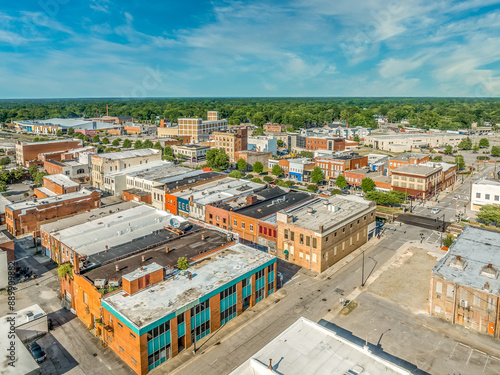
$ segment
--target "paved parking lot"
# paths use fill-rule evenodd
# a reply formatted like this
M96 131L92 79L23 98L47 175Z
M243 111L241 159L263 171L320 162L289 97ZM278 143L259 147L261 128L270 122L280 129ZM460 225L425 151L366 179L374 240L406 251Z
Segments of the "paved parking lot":
M368 339L370 350L379 355L384 356L416 374L469 375L488 374L486 375L500 374L500 360L494 353L500 353L500 343L496 339L473 332L459 326L453 326L446 322L425 314L413 314L394 303L365 291L355 299L359 304L351 313L345 316L337 315L335 318L319 322L343 336L364 345L364 340Z

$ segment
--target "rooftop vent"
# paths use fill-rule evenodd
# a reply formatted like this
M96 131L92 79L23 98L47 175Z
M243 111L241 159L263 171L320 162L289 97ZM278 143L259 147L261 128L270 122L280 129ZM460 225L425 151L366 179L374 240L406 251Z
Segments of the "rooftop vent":
M462 259L460 255L457 255L455 258L450 261L450 267L451 267L462 270L464 269L466 265L466 261Z
M488 264L487 266L483 267L480 274L481 274L481 276L487 277L491 279L497 279L498 275L498 270L491 265L493 264Z

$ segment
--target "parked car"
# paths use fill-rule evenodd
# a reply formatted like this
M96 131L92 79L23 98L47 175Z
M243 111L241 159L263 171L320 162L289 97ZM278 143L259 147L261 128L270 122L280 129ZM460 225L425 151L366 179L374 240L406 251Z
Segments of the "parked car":
M38 363L43 362L46 358L46 353L45 353L37 342L32 342L28 347L33 357Z
M436 208L433 208L431 211L432 214L436 214L440 212L440 209Z

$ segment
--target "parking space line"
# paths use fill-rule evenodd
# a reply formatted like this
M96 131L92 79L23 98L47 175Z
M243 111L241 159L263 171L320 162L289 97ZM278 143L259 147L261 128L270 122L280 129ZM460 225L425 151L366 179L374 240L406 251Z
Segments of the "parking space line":
M469 362L473 352L473 350L471 349L467 360L466 363L467 366Z

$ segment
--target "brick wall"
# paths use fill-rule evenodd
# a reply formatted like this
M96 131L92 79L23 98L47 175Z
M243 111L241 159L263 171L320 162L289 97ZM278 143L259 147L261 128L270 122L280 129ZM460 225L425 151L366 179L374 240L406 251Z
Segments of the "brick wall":
M50 175L59 174L64 174L63 168L64 167L51 162L50 160L46 160L44 163L44 171L50 174Z
M43 182L43 186L58 195L61 195L79 191L79 185L77 186L69 187L65 188L65 187L54 182L46 178L44 178Z
M38 155L42 153L61 151L82 147L80 140L76 141L72 141L58 142L44 142L29 144L22 145L23 151L23 157L22 164L26 166L26 161L33 160L37 159ZM18 159L18 163L20 162Z

